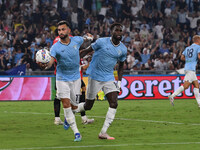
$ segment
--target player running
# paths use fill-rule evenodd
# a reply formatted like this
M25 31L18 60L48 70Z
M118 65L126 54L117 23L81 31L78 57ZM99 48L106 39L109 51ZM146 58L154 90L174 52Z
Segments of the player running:
M89 67L86 72L89 75L88 80L87 93L86 98L86 102L84 103L80 103L78 107L77 112L81 111L90 110L93 106L97 93L102 89L106 96L109 103L109 106L106 117L103 127L98 135L99 139L105 139L112 140L116 138L110 136L107 134L107 130L113 121L114 120L118 104L117 101L118 94L120 91L123 69L124 62L126 58L127 53L127 49L125 45L121 43L122 35L122 25L118 23L115 23L111 25L111 37L99 38L96 42L91 44L92 45L82 51L81 52L81 57L94 50L94 53ZM118 81L117 84L114 80L113 70L117 62L119 63L118 72Z
M194 35L192 41L193 39L193 44L191 46L187 47L186 47L181 56L181 60L185 61L185 65L184 69L185 71L184 84L177 89L173 94L168 96L171 104L174 106L174 97L175 97L183 91L189 88L190 84L193 84L194 86L194 94L198 104L199 109L200 107L200 102L199 89L199 85L198 80L196 74L196 67L198 59L200 59L200 36L198 35Z

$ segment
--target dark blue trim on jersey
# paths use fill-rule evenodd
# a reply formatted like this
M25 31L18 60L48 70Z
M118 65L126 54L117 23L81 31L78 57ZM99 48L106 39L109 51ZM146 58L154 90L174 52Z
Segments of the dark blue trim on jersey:
M58 41L59 42L63 45L67 46L71 43L71 39L70 37L70 42L67 44L61 42L61 41L62 40Z
M112 41L112 37L110 37L110 41L111 43L114 47L118 47L121 43L121 42L120 40L118 45L115 45Z

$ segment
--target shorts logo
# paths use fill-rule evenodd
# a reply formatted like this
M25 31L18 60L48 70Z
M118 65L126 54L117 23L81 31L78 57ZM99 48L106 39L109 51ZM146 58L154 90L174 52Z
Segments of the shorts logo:
M12 82L14 78L12 77L1 77L0 80L0 91L2 91L9 86Z

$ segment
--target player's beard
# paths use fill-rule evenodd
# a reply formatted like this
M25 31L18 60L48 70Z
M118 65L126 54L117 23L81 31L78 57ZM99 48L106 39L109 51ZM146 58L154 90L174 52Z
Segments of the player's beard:
M64 40L65 39L68 37L68 34L63 35L65 36L60 36L59 34L60 39Z
M117 41L121 41L122 40L122 36L120 35L116 35L112 37Z

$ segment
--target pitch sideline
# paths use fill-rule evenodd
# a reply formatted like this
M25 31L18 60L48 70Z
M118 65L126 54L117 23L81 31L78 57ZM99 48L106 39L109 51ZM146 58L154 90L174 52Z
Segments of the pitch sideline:
M118 147L133 146L148 146L163 145L185 145L196 144L200 144L200 142L182 142L178 143L143 143L127 144L111 145L93 145L77 146L68 146L64 147L66 146L54 147L38 147L22 148L18 148L4 149L0 149L1 150L34 150L49 149L66 149L81 148L89 148L104 147Z
M168 124L183 125L187 125L196 126L200 126L200 124L198 123L184 123L174 122L164 121L148 120L133 119L125 118L116 118L114 119L121 120L133 121L142 122L157 123L164 123ZM45 113L29 112L12 112L4 111L4 113L13 113L18 114L16 113L21 114L27 114L42 115L53 115L53 113ZM105 117L101 116L87 116L90 117L97 118L101 118L105 119ZM79 116L81 115L77 115L75 116Z

